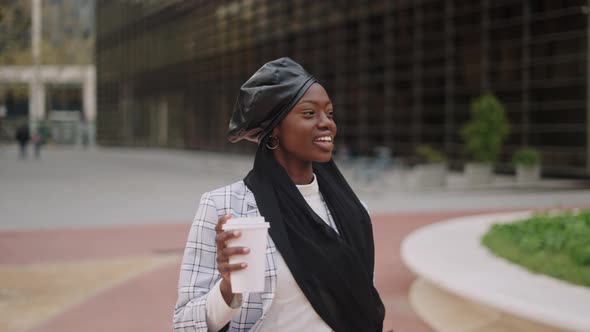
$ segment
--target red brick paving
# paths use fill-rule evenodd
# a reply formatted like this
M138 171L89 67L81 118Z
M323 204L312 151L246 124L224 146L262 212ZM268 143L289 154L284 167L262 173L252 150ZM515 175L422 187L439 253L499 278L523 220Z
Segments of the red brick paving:
M163 253L176 252L180 255L188 236L189 224L127 226L92 228L25 231L10 231L0 232L0 264L21 264L57 261L71 261L101 259L124 257L153 255L155 253Z
M180 255L185 243L189 227L188 223L175 225L135 226L67 230L15 231L0 233L0 264L19 264L71 260L85 260L152 255L156 253L166 253ZM177 264L169 264L113 287L65 311L41 325L34 331L170 331L172 312L176 297L176 287L179 268ZM451 212L378 215L373 217L376 251L376 285L386 305L385 331L393 329L397 332L422 332L433 331L415 315L407 301L407 291L415 276L403 265L400 255L400 245L404 237L412 231L424 225L449 218L493 211Z
M414 230L428 224L446 219L473 214L487 213L492 211L457 211L453 212L433 213L416 213L381 215L373 216L376 259L376 285L386 306L386 314L384 326L384 330L394 329L395 332L421 332L432 331L411 309L408 299L408 290L415 277L402 262L400 248L403 239Z
M169 264L107 290L102 293L75 307L58 315L34 330L36 332L50 332L79 331L90 332L123 331L127 332L138 331L171 331L173 307L176 300L176 287L180 262L180 258L178 264Z

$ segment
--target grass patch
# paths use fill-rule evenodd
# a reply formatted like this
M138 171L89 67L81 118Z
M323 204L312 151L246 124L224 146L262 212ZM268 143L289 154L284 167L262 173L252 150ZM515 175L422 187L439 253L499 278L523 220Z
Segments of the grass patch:
M553 213L549 214L545 213L536 214L527 219L504 224L493 224L486 234L482 237L481 242L496 255L527 268L531 271L551 276L575 284L590 287L590 209L576 212L562 212L558 214Z

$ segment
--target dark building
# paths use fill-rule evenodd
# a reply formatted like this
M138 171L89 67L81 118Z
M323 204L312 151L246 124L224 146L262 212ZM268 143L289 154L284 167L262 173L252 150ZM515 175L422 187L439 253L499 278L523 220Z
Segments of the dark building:
M479 0L313 1L309 0L193 1L97 1L97 35L96 52L98 100L97 134L99 143L107 145L139 145L224 150L252 150L253 144L230 145L224 137L232 107L240 85L266 61L287 55L301 63L325 85L334 102L339 135L337 141L365 154L378 146L389 146L397 156L410 156L418 144L427 143L445 151L457 165L465 159L459 130L468 118L470 102L483 92L492 91L506 106L512 129L502 156L504 167L517 147L529 145L542 150L545 171L552 174L586 175L590 173L589 151L590 139L588 112L589 97L588 2L580 0Z

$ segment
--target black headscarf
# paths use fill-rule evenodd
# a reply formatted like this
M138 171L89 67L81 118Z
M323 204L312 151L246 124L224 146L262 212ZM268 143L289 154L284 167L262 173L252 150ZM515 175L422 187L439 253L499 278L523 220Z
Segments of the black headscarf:
M276 160L272 152L260 143L256 156L253 170L243 179L254 195L260 212L270 224L269 233L302 291L320 317L335 331L382 331L385 310L378 293L373 284L374 258L374 246L371 222L368 214L333 162L313 164L314 173L317 177L319 188L338 229L339 234L324 222L309 206L284 169Z
M284 57L265 64L242 85L230 121L227 137L232 143L244 139L259 143L289 112L312 84L316 82L315 78L305 71L303 67L288 57Z
M369 215L332 160L326 163L313 163L313 171L317 178L319 188L338 229L338 233L323 221L309 206L285 170L276 160L273 153L266 146L269 136L263 136L260 140L253 167L243 181L254 194L260 212L270 224L269 233L297 283L316 312L334 331L382 331L385 308L373 284L374 258L374 245L371 221ZM292 108L309 87L294 84L289 100ZM270 115L280 122L290 108L282 116ZM309 80L301 81L305 86ZM269 132L268 128L263 128L264 132Z

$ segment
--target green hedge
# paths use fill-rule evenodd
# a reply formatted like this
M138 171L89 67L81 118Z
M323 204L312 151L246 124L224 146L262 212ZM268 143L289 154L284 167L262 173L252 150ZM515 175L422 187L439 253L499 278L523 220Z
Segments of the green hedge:
M496 255L507 259L515 263L523 266L534 272L541 273L579 285L590 286L590 210L583 210L578 212L565 212L558 214L536 214L530 218L505 224L494 224L482 238L482 244L486 246Z

